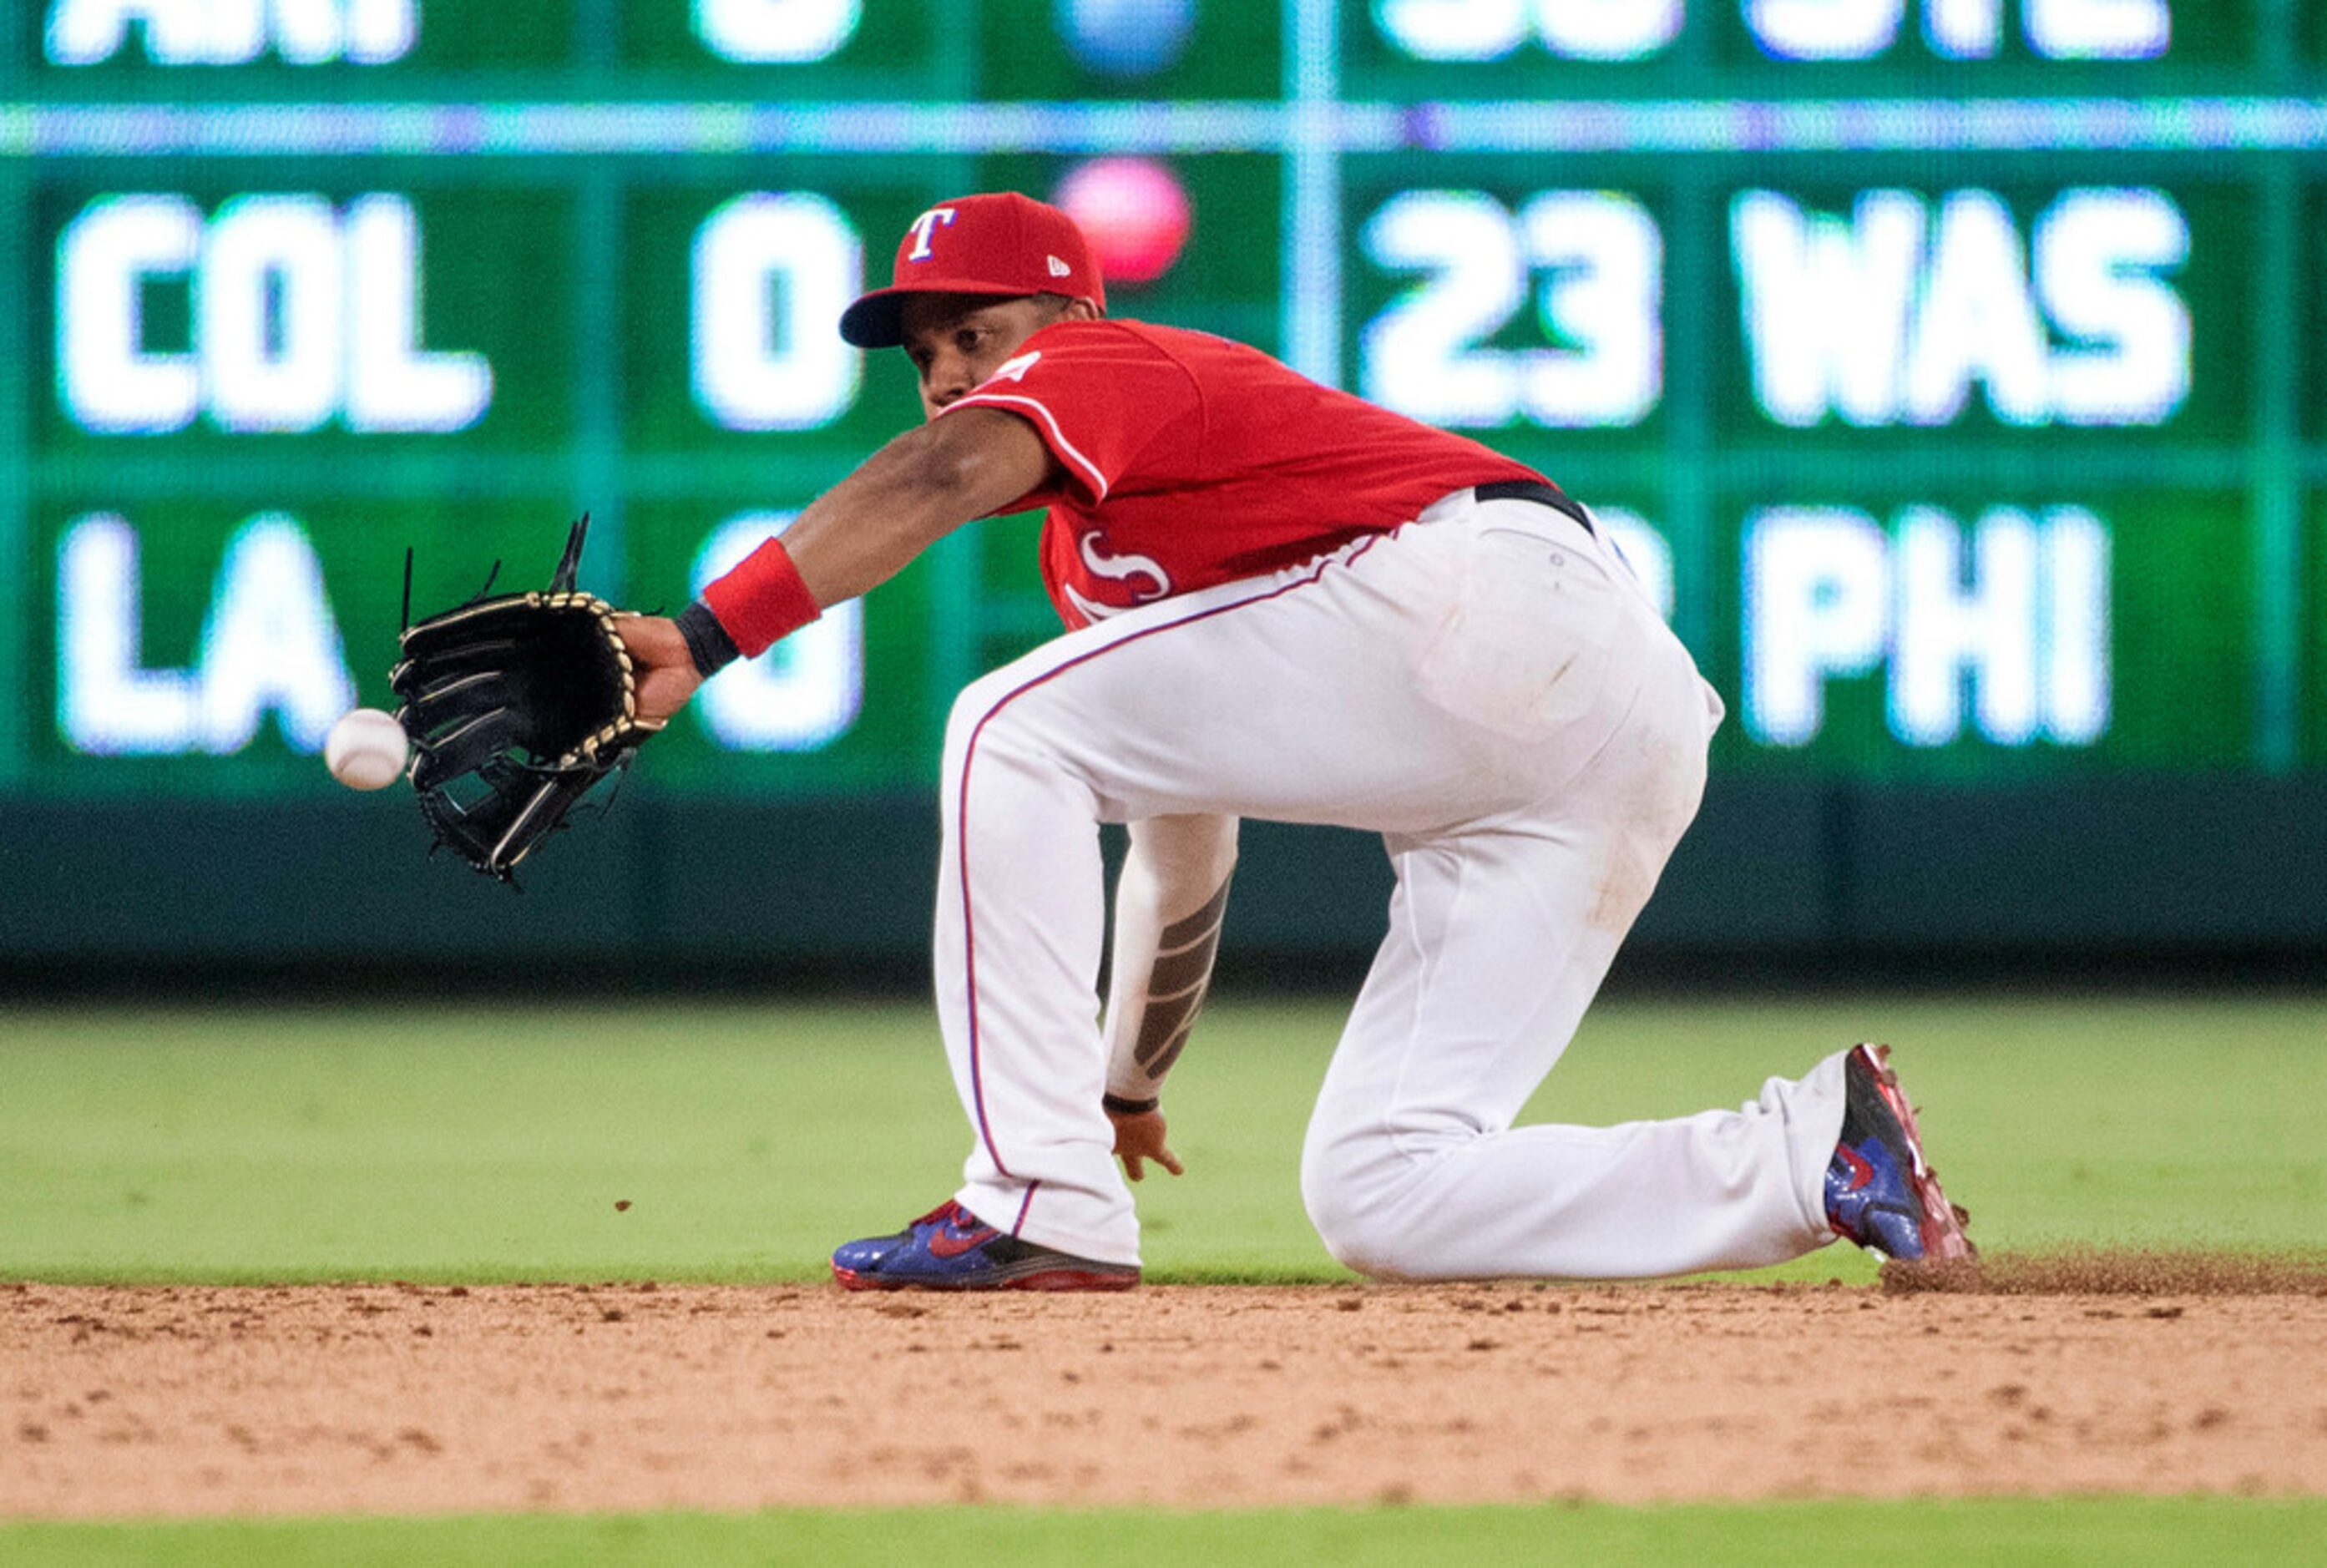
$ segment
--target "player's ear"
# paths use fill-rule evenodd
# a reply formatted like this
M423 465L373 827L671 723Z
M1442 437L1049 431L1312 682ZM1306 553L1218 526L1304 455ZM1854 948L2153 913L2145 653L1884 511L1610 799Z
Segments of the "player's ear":
M1078 296L1069 301L1061 319L1075 321L1092 321L1101 319L1104 312L1089 298Z

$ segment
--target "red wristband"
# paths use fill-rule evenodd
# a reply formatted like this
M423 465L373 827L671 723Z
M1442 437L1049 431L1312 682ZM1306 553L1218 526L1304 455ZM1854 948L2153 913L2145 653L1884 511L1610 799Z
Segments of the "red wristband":
M754 658L794 630L818 619L821 612L780 541L771 537L731 571L709 584L700 596L744 657Z

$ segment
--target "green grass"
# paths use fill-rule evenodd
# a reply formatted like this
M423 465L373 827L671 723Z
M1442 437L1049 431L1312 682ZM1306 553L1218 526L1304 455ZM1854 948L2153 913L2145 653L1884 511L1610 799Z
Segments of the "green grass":
M835 1240L890 1227L951 1191L968 1138L923 1006L575 1005L549 1019L517 1007L27 1008L0 1013L0 1280L181 1281L664 1279L715 1281L818 1279ZM1850 1039L1892 1040L1939 1162L1991 1249L2110 1242L2296 1249L2327 1237L2327 1161L2315 1134L2327 1091L2327 1002L2306 999L1841 1001L1605 1005L1531 1105L1528 1118L1609 1122L1743 1102L1769 1073L1795 1074ZM1296 1192L1300 1135L1340 1021L1335 1006L1229 1002L1217 1006L1173 1081L1168 1108L1186 1178L1152 1177L1139 1190L1151 1278L1171 1280L1345 1278L1310 1231ZM1781 1276L1872 1278L1862 1255L1833 1247L1776 1273Z
M1017 1568L1113 1562L1145 1563L1399 1564L1419 1563L1696 1563L1780 1568L1811 1561L1946 1564L2272 1563L2303 1560L2327 1545L2327 1500L2189 1498L1803 1502L1761 1506L1386 1507L1182 1513L1145 1510L1037 1510L995 1507L855 1512L808 1510L745 1515L546 1516L0 1526L0 1551L12 1560L65 1564L235 1563L240 1568L295 1564L516 1565L568 1563L1007 1563Z

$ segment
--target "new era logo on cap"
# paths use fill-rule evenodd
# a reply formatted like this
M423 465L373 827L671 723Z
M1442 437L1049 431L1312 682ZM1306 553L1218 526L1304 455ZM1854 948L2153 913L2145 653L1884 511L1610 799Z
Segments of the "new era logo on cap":
M1088 242L1073 220L1059 209L1014 191L967 195L928 209L912 219L899 243L890 287L868 292L844 313L839 328L846 341L864 348L894 346L902 341L900 322L904 295L918 293L958 293L1007 297L1048 293L1087 298L1104 310L1104 287Z

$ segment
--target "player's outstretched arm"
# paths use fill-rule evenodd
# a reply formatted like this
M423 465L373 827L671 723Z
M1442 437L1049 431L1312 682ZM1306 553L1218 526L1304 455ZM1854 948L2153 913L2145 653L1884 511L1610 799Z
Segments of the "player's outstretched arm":
M783 545L819 608L861 595L893 575L930 546L965 523L1007 507L1045 484L1055 461L1031 425L1013 413L964 407L897 436L802 512L783 536Z
M803 511L778 542L769 542L745 564L705 593L729 644L722 654L759 653L771 640L835 603L863 594L895 574L930 545L962 524L1009 506L1048 481L1053 460L1030 425L1014 415L984 408L964 408L898 436ZM703 682L705 663L677 621L656 616L625 620L622 632L640 667L640 717L662 721L679 709ZM791 603L770 610L753 602L772 593L790 595ZM743 621L771 619L774 629L758 635Z
M1176 1176L1183 1168L1164 1143L1165 1125L1159 1107L1161 1085L1188 1038L1209 986L1237 852L1238 818L1210 814L1155 817L1130 825L1130 846L1117 888L1112 969L1106 1027L1108 1066L1106 1107L1116 1130L1116 1151L1131 1180L1142 1179L1145 1161L1153 1159Z

